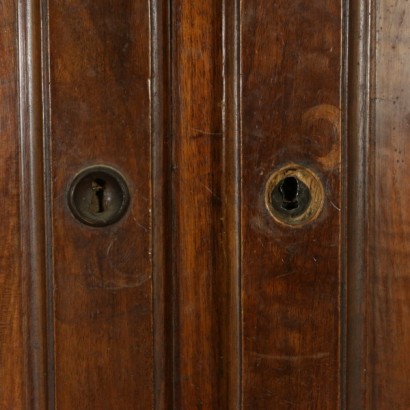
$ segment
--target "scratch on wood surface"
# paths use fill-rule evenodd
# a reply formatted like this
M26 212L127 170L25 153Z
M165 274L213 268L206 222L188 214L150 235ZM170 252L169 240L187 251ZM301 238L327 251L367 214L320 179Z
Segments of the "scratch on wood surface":
M216 198L216 199L221 200L221 199L218 195L214 193L212 189L210 188L205 184L199 181L199 184L205 188L210 194Z
M144 230L145 232L149 232L149 228L142 224L138 222L136 217L134 216L133 215L133 220L137 226Z
M211 132L199 129L193 128L191 126L191 130L198 133L203 134L201 135L196 135L192 137L194 138L198 138L205 135L214 136L222 136L222 132Z
M330 204L337 210L340 212L341 210L342 209L335 204L335 203L330 200L329 199Z
M259 241L262 247L262 248L266 249L264 243L261 238L258 237L258 241Z
M106 256L109 256L109 254L113 245L115 241L115 239L111 240L108 247L107 246Z
M304 360L316 360L325 358L330 356L330 352L318 352L313 354L307 355L274 355L264 354L256 352L250 352L250 353L258 358L272 360L281 360L293 362Z

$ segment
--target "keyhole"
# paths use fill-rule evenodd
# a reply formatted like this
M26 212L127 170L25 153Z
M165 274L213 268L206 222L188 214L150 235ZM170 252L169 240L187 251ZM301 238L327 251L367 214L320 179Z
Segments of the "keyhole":
M292 226L301 225L316 218L322 209L324 201L324 191L323 186L318 176L309 169L303 166L291 163L273 172L267 182L265 189L265 204L272 217L278 222Z
M282 204L282 208L289 210L297 209L299 205L298 197L299 195L299 185L298 180L294 177L286 177L282 182L279 189L283 200Z
M101 213L105 212L104 199L104 193L106 182L102 179L98 178L93 181L92 186L93 189L97 198L97 200L98 208L97 213Z
M288 175L285 176L277 181L276 185L274 185L270 195L269 202L271 206L285 218L295 218L304 213L311 203L311 197L310 190L306 184L299 178L295 175L290 174L288 170Z
M73 214L80 222L93 227L104 227L112 224L120 220L125 214L128 208L130 201L130 195L126 181L122 175L117 171L109 166L95 165L84 169L78 173L71 183L68 193L68 204L70 209Z

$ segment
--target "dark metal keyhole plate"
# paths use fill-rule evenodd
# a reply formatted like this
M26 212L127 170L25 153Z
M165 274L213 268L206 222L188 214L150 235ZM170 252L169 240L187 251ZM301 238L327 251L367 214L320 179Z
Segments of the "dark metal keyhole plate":
M302 225L313 220L318 216L322 209L324 201L324 191L323 186L319 178L312 170L297 164L290 164L272 173L268 180L265 191L265 204L274 219L279 223L292 226Z
M68 204L74 216L83 223L91 226L102 227L110 225L118 221L125 213L129 205L130 197L128 188L124 178L119 172L110 167L97 165L85 169L78 174L74 179L71 184L68 195Z

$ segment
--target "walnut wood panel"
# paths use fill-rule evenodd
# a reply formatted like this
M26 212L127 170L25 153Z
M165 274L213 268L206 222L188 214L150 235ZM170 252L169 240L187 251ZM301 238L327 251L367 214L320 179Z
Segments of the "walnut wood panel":
M150 43L150 2L141 0L104 0L95 2L51 0L48 7L49 45L49 93L45 101L45 112L49 114L49 134L51 155L53 259L55 407L59 409L114 409L153 408L153 354L152 283L151 159L150 86L151 66ZM118 223L102 229L85 226L74 219L67 206L67 191L71 180L81 169L94 164L107 164L119 170L126 178L131 194L131 204L124 218Z
M372 136L373 145L371 170L372 184L368 194L368 200L371 208L370 227L370 266L368 302L369 325L367 334L369 347L368 379L370 388L368 392L368 408L386 409L391 408L404 410L410 408L410 382L409 378L410 360L408 349L410 342L410 256L408 239L410 231L410 211L408 205L410 190L408 182L409 166L410 97L408 68L410 40L410 6L408 2L400 1L383 0L375 3L375 16L373 26L373 50L374 62L372 66L372 99L373 103Z
M340 252L341 220L341 83L342 63L341 24L343 12L341 0L326 0L315 2L297 2L256 0L242 2L241 23L241 65L242 81L241 94L242 153L242 273L243 349L243 405L245 409L289 408L336 409L340 407L340 361L341 275ZM325 201L323 210L317 220L298 228L282 226L273 220L264 205L264 186L273 171L291 162L308 167L318 174L325 189Z
M0 137L1 141L0 152L0 190L2 198L1 207L2 226L0 232L0 379L1 383L0 396L0 408L7 409L23 408L25 397L24 390L25 384L24 367L22 299L21 257L20 238L19 232L20 226L19 163L19 144L18 81L18 50L17 45L18 27L16 18L17 12L17 1L0 1Z

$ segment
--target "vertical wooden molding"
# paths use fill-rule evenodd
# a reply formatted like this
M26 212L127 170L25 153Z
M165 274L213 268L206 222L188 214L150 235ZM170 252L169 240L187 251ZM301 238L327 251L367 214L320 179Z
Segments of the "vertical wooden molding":
M153 228L152 234L153 303L154 339L154 397L156 410L169 408L172 398L172 345L172 282L170 257L171 251L171 242L170 238L171 230L170 178L169 145L169 112L170 108L169 93L169 6L167 0L151 0L151 124L152 146L152 219Z
M18 4L19 83L20 113L20 145L21 177L20 181L21 201L21 228L24 328L26 343L26 406L30 409L47 409L47 336L46 313L46 264L45 219L44 154L42 98L41 0L20 0Z
M241 166L240 93L240 0L223 0L223 77L224 83L223 106L223 171L222 186L223 198L224 240L226 291L227 297L223 300L226 304L225 310L227 319L223 353L226 358L225 369L225 380L227 387L225 408L235 410L242 408L241 399L241 362L242 358L241 303L241 228L240 224L241 192L240 180Z
M54 283L53 258L52 208L51 153L52 144L51 121L50 67L49 15L49 0L44 0L41 2L42 38L42 72L43 102L44 166L45 202L45 213L46 271L47 317L47 348L48 370L48 409L55 409L55 360L54 337Z
M367 305L368 247L369 199L369 179L371 175L369 170L370 128L371 40L371 0L362 0L358 1L350 1L348 36L348 75L346 108L347 112L347 148L345 161L346 207L346 280L347 284L346 291L346 403L347 409L353 410L366 407L366 371L367 349L366 337Z

